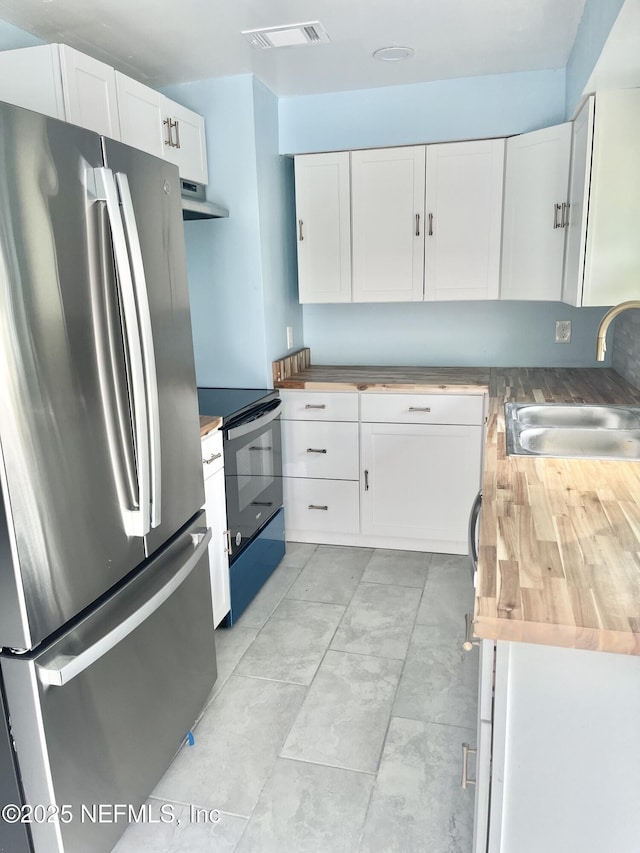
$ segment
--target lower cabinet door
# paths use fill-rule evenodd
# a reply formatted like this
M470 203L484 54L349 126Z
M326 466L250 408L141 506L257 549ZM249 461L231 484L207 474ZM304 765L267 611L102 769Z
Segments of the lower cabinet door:
M208 526L212 528L212 536L209 546L209 557L213 603L214 626L217 627L230 609L230 593L229 566L227 548L227 520L226 513L224 469L219 470L205 479L205 508Z
M332 480L284 477L283 480L287 530L312 531L342 533L359 533L359 486L358 481Z
M467 536L468 510L477 494L481 475L481 456L482 426L389 424L385 423L362 423L361 428L361 459L362 533L407 539L427 539L444 543L466 544Z

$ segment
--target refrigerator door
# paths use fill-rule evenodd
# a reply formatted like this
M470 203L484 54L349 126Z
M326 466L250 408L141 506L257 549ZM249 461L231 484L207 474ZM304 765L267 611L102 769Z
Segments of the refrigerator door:
M179 174L175 166L110 139L103 138L105 164L114 175L118 188L136 286L147 388L149 392L151 459L151 529L146 538L147 555L151 554L204 505L204 499L194 361L187 278Z
M70 806L71 820L32 825L35 853L97 853L110 851L131 817L126 808L138 809L152 791L204 707L216 677L212 604L207 548L210 536L202 513L193 524L102 606L38 655L1 660L26 803ZM100 803L106 808L101 821L92 820ZM114 803L125 805L120 814L113 811Z
M96 167L102 167L101 137L69 124L0 103L0 447L0 647L31 649L123 578L145 558L143 537L131 535L130 518L140 507L133 422L135 413L127 391L132 379L132 358L120 311L121 292L114 270L111 231L104 203L96 199Z

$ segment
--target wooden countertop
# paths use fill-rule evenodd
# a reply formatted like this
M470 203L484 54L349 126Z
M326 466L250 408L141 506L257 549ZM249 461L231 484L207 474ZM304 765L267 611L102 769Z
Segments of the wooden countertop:
M201 438L207 435L208 433L220 428L222 424L222 417L214 416L200 416L200 434Z
M483 481L483 507L480 520L478 577L474 619L475 635L482 638L510 640L640 655L640 461L604 461L506 456L504 402L528 402L640 404L640 392L611 369L448 368L328 367L301 363L298 353L298 368L276 379L276 364L274 368L275 387L314 390L379 390L445 393L479 393L489 388L490 399Z

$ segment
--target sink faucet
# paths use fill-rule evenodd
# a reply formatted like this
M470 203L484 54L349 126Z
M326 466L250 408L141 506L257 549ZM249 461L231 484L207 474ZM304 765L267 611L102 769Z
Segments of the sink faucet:
M640 300L629 300L621 303L611 308L603 317L599 325L597 335L597 342L596 361L604 361L606 349L606 334L610 324L617 316L626 310L636 308L640 309Z

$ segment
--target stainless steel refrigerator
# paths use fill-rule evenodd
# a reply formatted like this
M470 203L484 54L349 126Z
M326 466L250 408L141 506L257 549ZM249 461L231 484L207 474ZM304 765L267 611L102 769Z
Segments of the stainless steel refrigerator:
M114 141L38 114L0 103L0 667L1 671L0 772L8 787L0 788L6 798L20 795L25 805L49 808L50 820L34 819L27 828L0 820L0 848L14 852L31 843L37 853L109 851L127 824L108 813L113 804L141 805L166 769L204 705L216 677L207 530L201 508L204 501L179 178L176 167ZM105 804L105 821L92 821L95 804Z

